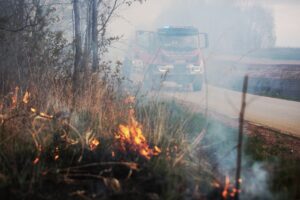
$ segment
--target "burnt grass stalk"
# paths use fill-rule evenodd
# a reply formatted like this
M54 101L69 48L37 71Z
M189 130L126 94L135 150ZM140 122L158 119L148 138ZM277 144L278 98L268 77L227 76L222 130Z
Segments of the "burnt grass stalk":
M0 197L6 199L136 199L221 199L222 186L218 189L212 186L213 181L224 184L224 174L219 170L222 162L216 158L220 155L227 156L236 145L237 130L213 118L209 118L206 133L200 144L194 149L190 149L189 145L205 126L205 118L203 114L190 111L186 106L181 105L174 101L138 101L135 106L136 118L143 126L143 133L152 149L156 144L162 151L159 155L147 160L135 152L129 151L125 152L118 149L114 137L118 124L126 122L126 110L121 102L122 97L110 98L115 102L110 109L115 109L114 113L106 114L108 110L100 110L98 114L92 109L82 108L75 112L70 122L76 129L67 127L59 122L53 123L52 120L39 118L43 122L33 123L36 117L22 103L12 110L2 109L2 115L13 114L17 116L1 123L0 132ZM284 145L279 144L269 145L258 135L245 135L244 155L252 159L245 164L249 166L256 162L263 162L272 174L269 180L268 188L273 194L274 199L292 199L299 198L299 160L288 160L283 152L287 151ZM89 149L87 144L83 144L88 136L84 133L89 129L101 143L93 151ZM34 138L43 146L40 152L36 147ZM33 163L37 156L40 161ZM235 160L227 160L234 165ZM58 159L54 159L56 154L60 155ZM123 107L117 109L117 105L122 105ZM56 109L50 108L49 113ZM82 138L78 139L78 132ZM122 112L122 116L117 115Z

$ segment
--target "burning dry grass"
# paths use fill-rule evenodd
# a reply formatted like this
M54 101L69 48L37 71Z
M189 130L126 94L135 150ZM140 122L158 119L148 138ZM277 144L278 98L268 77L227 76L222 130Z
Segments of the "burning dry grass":
M46 198L51 199L98 198L109 199L113 198L120 199L152 199L209 199L208 192L216 188L217 198L232 198L235 192L232 186L224 182L225 177L214 175L213 168L204 153L191 144L203 127L203 119L174 102L143 101L127 94L123 95L117 88L103 83L101 79L94 79L76 99L75 106L71 100L70 84L56 83L46 91L42 88L34 87L26 90L17 87L0 101L1 121L0 138L0 186L14 199L41 199ZM56 192L59 188L61 192Z
M206 136L202 141L206 147L191 145L204 126L204 118L173 102L146 101L127 95L123 95L107 88L103 89L99 80L98 87L93 85L77 99L75 108L71 114L70 109L72 103L68 99L68 93L61 94L65 97L58 98L62 86L52 88L47 96L40 96L38 92L40 88L24 90L17 87L10 93L2 98L0 102L0 138L0 197L15 199L131 199L234 199L239 192L244 197L249 188L243 188L239 191L234 188L234 170L229 172L229 176L225 176L216 169L215 165L218 160L214 156L216 152L207 150L215 144L209 145L211 141L225 141L226 148L220 148L223 154L237 144L232 139L236 132L230 128L220 127L213 125L208 128ZM255 152L262 154L258 141L251 145ZM292 186L292 195L297 197L296 186ZM254 199L262 194L256 194L248 198ZM249 182L246 178L243 186ZM288 174L289 180L294 175ZM279 173L286 173L285 169ZM275 183L274 187L279 188Z
M156 146L152 148L150 148L146 139L144 135L143 136L142 128L141 124L135 119L135 113L134 109L130 108L132 109L129 109L128 117L129 115L128 125L121 124L120 123L118 132L115 134L115 138L118 142L119 149L124 152L129 151L137 152L140 155L149 160L152 156L156 156L160 154L161 152L160 148Z
M150 106L138 105L134 97L124 95L107 86L103 89L103 83L95 81L76 100L75 107L71 110L72 103L70 99L70 85L57 85L48 89L48 93L37 87L26 90L17 87L0 101L1 114L0 145L0 179L2 187L8 192L7 197L15 199L30 198L41 199L41 196L59 199L104 197L109 198L116 195L126 198L134 193L139 199L159 197L164 199L171 197L175 193L183 192L180 198L199 190L186 191L189 178L185 178L187 167L191 175L200 169L191 158L191 153L186 151L189 143L183 125L186 121L179 112L173 115L169 104L155 102L147 104ZM55 196L53 190L59 185L64 195ZM93 186L85 188L86 182ZM95 179L101 182L94 183Z
M60 180L66 184L77 182L76 180L97 179L101 180L104 185L102 187L117 192L121 191L121 178L116 174L121 173L121 177L125 176L128 180L134 171L140 170L139 165L143 165L154 156L158 156L161 152L160 148L147 140L148 134L144 135L142 126L135 117L133 106L135 102L121 96L117 96L115 91L108 86L103 89L100 81L83 92L83 95L76 99L76 105L72 113L69 92L63 92L63 90L69 91L69 84L49 88L47 95L39 96L45 92L40 92L41 88L36 87L25 91L17 87L10 93L2 98L0 102L1 113L0 117L1 123L0 135L1 139L0 148L0 156L1 164L0 168L1 184L4 188L8 187L19 192L11 194L16 200L24 195L28 198L36 193L36 186L43 183L45 178L55 176L55 182ZM85 192L73 191L70 196L91 196ZM119 173L113 168L122 168Z

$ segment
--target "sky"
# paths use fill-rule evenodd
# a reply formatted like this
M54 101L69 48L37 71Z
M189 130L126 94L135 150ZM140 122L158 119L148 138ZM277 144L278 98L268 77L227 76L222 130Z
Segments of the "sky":
M146 3L141 4L137 3L128 8L124 8L119 11L118 15L114 17L112 25L110 30L112 34L119 35L124 35L124 40L130 37L136 29L156 30L155 23L156 25L158 20L162 20L158 18L172 6L176 6L176 2L185 1L188 8L190 1L198 1L196 0L147 0ZM276 47L300 47L300 1L294 0L256 0L256 2L262 4L268 8L273 12L275 29L276 41ZM250 2L255 2L255 0L219 0L228 3L237 3L246 5Z
M274 15L275 21L275 30L277 39L276 44L278 46L296 47L300 47L300 0L299 3L281 4L274 5L273 8Z

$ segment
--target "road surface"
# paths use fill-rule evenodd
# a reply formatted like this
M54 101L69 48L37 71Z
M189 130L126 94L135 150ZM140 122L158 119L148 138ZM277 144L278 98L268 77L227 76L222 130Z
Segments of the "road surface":
M249 122L265 126L293 136L300 137L300 102L297 102L279 99L247 94L246 103L245 120L249 121ZM208 109L215 112L234 119L238 119L241 105L241 101L242 93L226 89L216 87L209 85L208 88ZM204 108L205 104L205 89L201 92L163 92L164 96L174 98Z

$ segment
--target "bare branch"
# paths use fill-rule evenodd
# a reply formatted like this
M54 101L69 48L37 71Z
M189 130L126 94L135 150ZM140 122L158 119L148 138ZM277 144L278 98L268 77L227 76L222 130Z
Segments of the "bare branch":
M33 27L38 25L40 23L36 23L32 24L27 24L21 27L14 29L7 28L3 27L0 27L0 30L10 32L14 32L14 33L22 31L30 27Z
M100 32L104 30L106 28L107 24L115 11L118 7L119 7L117 3L118 3L118 0L114 0L113 6L111 10L109 12L108 16L102 25L101 29L98 31Z

